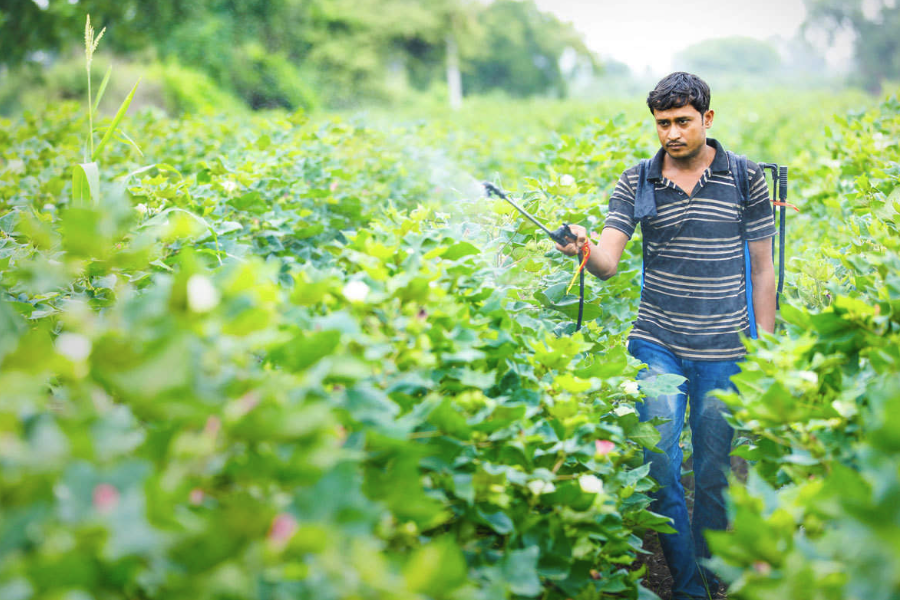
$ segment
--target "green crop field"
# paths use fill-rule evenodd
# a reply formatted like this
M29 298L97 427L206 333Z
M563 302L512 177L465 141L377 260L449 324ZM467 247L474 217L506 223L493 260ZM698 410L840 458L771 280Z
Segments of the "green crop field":
M148 109L102 118L78 101L53 103L0 122L0 600L213 599L546 599L655 598L641 583L644 535L669 529L666 519L648 510L652 482L640 454L659 440L652 424L638 422L637 363L623 347L639 298L640 243L632 240L615 279L587 281L584 329L574 333L578 294L565 292L575 265L505 203L484 198L481 179L500 184L547 224L580 223L599 233L612 187L623 169L656 150L654 129L640 98L591 102L481 98L457 112L209 112L170 118ZM896 95L774 91L712 95L718 121L710 135L756 159L790 166L789 200L801 210L789 216L786 284L776 333L753 342L729 402L738 434L734 454L749 462L749 475L731 486L732 531L712 534L713 566L730 584L730 598L886 600L900 596L900 108ZM680 383L659 381L660 392Z

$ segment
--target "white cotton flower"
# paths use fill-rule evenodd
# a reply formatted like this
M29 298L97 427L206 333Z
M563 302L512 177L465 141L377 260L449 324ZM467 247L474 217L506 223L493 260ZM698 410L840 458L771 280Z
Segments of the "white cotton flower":
M55 345L57 352L74 362L80 362L86 359L90 354L92 347L92 341L83 335L74 333L62 333L56 338Z
M801 380L809 383L816 384L818 383L818 376L816 372L810 371L800 371L796 374Z
M584 475L579 478L579 485L584 492L591 493L602 493L604 488L603 485L603 481L594 475Z
M363 281L356 280L348 283L343 287L342 292L347 299L352 302L363 302L366 298L370 290L369 286Z
M194 275L187 281L187 289L188 303L189 307L193 312L200 313L208 312L217 306L220 300L219 294L208 277L201 275Z
M143 215L147 214L148 210L148 208L145 203L140 203L134 207L137 212Z
M613 411L616 416L622 417L629 414L636 414L636 411L634 407L626 405L619 405Z
M633 380L628 380L623 383L622 387L625 392L629 394L635 395L639 393L639 386L637 382Z
M574 177L568 174L565 174L560 177L559 181L560 185L567 187L574 185L575 181Z
M232 180L228 179L223 181L221 185L225 191L229 193L234 192L237 188L237 184Z
M533 494L538 495L551 493L556 490L555 485L551 482L547 482L540 480L531 480L527 485L528 488Z

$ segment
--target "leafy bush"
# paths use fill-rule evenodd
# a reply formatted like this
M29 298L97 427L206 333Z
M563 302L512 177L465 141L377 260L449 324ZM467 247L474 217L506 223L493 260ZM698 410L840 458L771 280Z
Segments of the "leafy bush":
M134 81L142 76L142 82L134 103L136 109L156 107L172 115L212 109L227 111L240 110L244 108L241 102L218 85L206 74L173 61L144 63L113 60L110 55L99 53L95 58L91 68L92 78L96 86L102 81L107 70L112 68L117 76L111 79L100 108L101 113L114 114L118 100L127 95ZM0 114L15 114L51 103L70 101L82 102L87 96L83 58L67 57L59 60L46 69L24 66L12 70L0 79Z
M234 52L228 82L252 109L264 108L309 109L315 108L318 103L313 87L303 79L303 75L289 60L286 54L269 51L256 42L248 42Z
M221 88L205 73L182 65L175 61L170 60L164 63L155 64L148 71L148 81L160 81L165 110L170 114L194 113L208 111L222 111L235 112L245 108L239 100Z

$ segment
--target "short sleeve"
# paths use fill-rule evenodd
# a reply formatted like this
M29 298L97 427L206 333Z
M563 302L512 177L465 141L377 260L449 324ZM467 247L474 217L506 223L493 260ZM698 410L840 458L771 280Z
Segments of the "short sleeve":
M634 218L635 193L634 182L627 171L621 175L609 200L609 208L604 227L611 227L625 233L630 239L634 232L636 225Z
M748 162L748 175L750 191L750 197L744 208L743 217L745 237L746 242L769 238L776 235L775 222L769 198L769 191L763 171L757 164Z

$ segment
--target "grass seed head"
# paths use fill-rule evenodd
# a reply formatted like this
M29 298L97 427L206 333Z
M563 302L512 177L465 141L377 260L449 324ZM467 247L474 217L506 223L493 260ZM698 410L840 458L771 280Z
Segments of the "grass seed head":
M105 32L105 26L95 38L94 35L94 30L91 25L89 13L86 18L85 37L85 52L88 70L90 69L90 65L92 60L92 56L98 45L100 40Z

